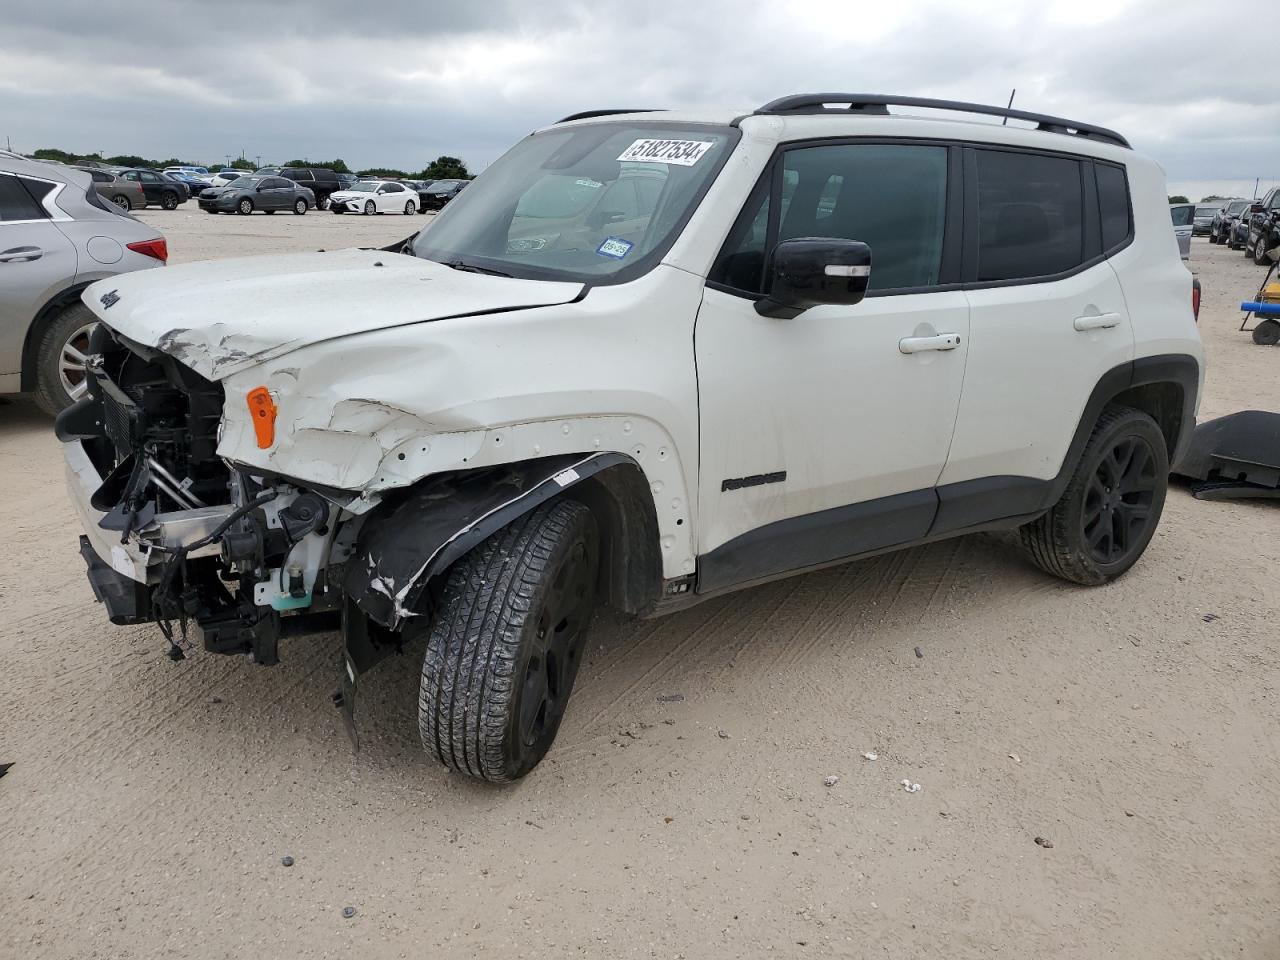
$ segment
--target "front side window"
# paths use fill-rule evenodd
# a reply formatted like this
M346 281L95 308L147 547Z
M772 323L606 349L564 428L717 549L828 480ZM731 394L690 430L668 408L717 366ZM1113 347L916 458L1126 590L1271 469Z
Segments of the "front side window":
M463 192L464 181L439 181L427 189L430 194L457 194L435 221L415 238L411 246L415 255L446 263L527 278L585 282L626 279L650 268L672 241L720 169L740 134L728 126L628 122L618 121L552 128L523 139Z
M783 154L781 176L774 176L769 190L757 191L713 269L710 280L750 293L767 293L767 255L778 240L813 237L859 240L870 245L872 257L869 291L927 287L938 284L941 266L947 191L947 147L926 145L865 143L794 148ZM776 236L768 237L771 205L778 206Z
M36 201L36 196L44 196L52 189L52 185L25 180L15 175L0 173L0 222L48 219L48 212Z
M978 259L978 280L982 282L1040 278L1067 272L1081 265L1084 259L1082 213L1081 163L1074 159L1036 154L982 149L977 152L977 196L979 228Z

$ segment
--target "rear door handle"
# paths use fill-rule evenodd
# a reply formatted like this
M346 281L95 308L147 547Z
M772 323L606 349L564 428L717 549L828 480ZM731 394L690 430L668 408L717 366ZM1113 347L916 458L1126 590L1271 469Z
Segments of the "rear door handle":
M901 339L898 345L900 352L907 355L928 351L944 351L956 349L960 344L961 340L959 335L949 333L925 337L914 337Z
M0 263L17 262L28 262L40 259L43 254L43 250L36 246L21 246L0 252Z
M1094 316L1083 316L1075 318L1073 322L1074 330L1083 332L1100 329L1112 328L1118 325L1122 319L1120 315L1115 313L1107 313Z

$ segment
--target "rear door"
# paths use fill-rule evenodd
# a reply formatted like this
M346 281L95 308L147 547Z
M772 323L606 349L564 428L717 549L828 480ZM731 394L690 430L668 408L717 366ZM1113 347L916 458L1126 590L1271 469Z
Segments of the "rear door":
M28 328L36 313L55 295L72 284L77 273L77 254L74 246L50 219L50 209L57 210L52 204L44 206L63 185L0 171L0 389L18 389L21 370L22 350Z
M1180 255L1183 260L1189 259L1190 247L1194 226L1195 204L1171 204L1170 211L1173 228L1178 245Z
M1106 259L1132 242L1132 217L1124 168L1064 154L1011 149L968 148L966 159L965 293L970 307L969 355L956 429L939 490L941 500L935 533L962 528L975 518L1016 515L1038 508L1051 480L1058 474L1090 395L1104 374L1134 357L1134 339L1128 311L1117 275ZM1105 216L1100 211L1100 194L1105 197Z

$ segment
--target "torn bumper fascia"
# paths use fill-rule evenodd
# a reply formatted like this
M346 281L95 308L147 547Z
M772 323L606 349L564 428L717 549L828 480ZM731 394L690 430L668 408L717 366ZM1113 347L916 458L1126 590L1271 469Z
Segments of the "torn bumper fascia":
M63 443L68 494L90 545L99 558L117 572L139 583L152 584L157 583L163 555L152 548L155 543L172 550L205 537L233 511L233 506L223 505L161 514L132 534L128 542L120 543L120 532L101 528L100 522L106 514L92 507L91 499L103 480L79 440ZM193 558L218 553L219 545L214 543L192 551L187 555Z
M419 614L426 584L470 550L517 517L605 468L632 461L617 452L585 455L560 455L435 478L417 487L394 506L385 505L366 519L357 540L354 560L348 564L343 586L345 591L371 619L391 629L399 629L406 620Z

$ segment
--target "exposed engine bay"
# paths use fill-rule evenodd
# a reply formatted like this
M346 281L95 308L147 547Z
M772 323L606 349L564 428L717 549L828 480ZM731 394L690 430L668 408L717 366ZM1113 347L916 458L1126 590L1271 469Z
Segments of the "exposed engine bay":
M189 624L199 628L207 651L248 654L261 664L275 664L280 636L331 629L339 626L341 566L328 563L338 544L350 542L360 521L353 517L340 541L336 510L325 498L281 480L232 468L216 454L224 400L222 385L208 381L170 356L127 341L100 325L92 341L88 396L58 420L59 439L78 442L101 482L90 498L91 507L102 514L96 525L112 537L113 570L81 539L95 589L115 623L157 622L170 642L170 657L181 658ZM131 597L122 594L120 572L129 572L134 584Z

